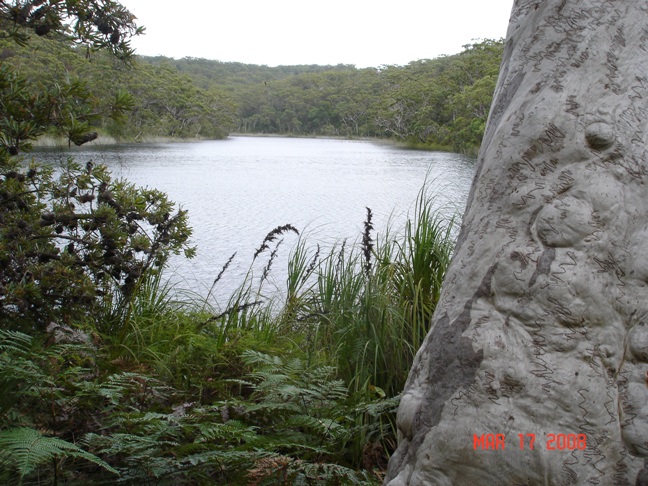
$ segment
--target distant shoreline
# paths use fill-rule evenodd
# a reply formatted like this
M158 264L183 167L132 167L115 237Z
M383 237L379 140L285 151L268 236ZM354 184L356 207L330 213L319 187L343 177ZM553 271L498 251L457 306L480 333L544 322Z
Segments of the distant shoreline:
M136 140L118 140L111 136L107 135L101 135L95 140L82 145L85 147L98 146L106 146L122 144L136 144L159 143L185 143L203 141L208 139L194 138L178 138L168 137L146 136ZM41 148L47 147L58 148L68 148L73 149L78 146L68 143L67 139L46 135L38 138L32 145Z
M273 134L269 133L231 133L226 137L222 139L165 137L157 136L145 136L137 140L118 140L108 135L101 135L95 140L84 145L84 147L94 147L124 144L145 144L168 143L193 143L197 142L225 140L231 137L252 137L285 138L326 139L336 140L359 141L368 142L407 149L417 150L447 152L453 152L450 147L433 146L424 144L416 144L409 142L403 142L391 139L370 137L355 137L328 135ZM77 146L71 145L65 139L46 135L33 142L33 146L39 148L57 148L74 150ZM465 155L476 156L478 148L467 152Z
M221 139L199 138L186 138L151 136L146 136L142 137L137 140L118 140L108 135L101 135L95 140L83 145L87 147L92 146L99 146L123 144L169 143L189 143L205 141L211 141L226 140L231 137L256 137L279 138L294 138L325 139L359 141L367 141L392 145L398 144L392 140L380 138L362 137L355 137L328 135L310 135L288 134L252 133L231 133L226 137ZM46 135L38 138L33 144L34 147L54 147L67 148L69 144L66 139ZM77 146L71 145L70 149Z

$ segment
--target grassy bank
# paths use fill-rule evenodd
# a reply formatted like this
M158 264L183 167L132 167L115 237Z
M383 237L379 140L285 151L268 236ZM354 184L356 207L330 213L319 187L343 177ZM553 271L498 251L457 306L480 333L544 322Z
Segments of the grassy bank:
M432 211L432 201L421 191L413 212L403 227L376 240L369 209L362 234L355 243L342 242L324 254L316 243L301 239L291 251L285 288L268 298L265 286L283 234L298 231L288 224L269 233L254 258L266 263L261 275L249 275L219 313L206 301L164 286L159 274L143 278L127 308L117 310L109 305L91 322L52 322L45 333L30 335L3 326L0 335L0 482L6 484L116 484L379 484L396 441L394 426L395 409L414 356L426 334L452 250L451 223ZM213 282L217 286L227 264Z

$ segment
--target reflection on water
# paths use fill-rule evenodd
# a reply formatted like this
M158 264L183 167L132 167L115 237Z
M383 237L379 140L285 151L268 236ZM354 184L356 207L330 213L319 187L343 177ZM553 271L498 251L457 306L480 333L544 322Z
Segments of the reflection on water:
M194 232L193 242L199 249L194 260L174 259L170 267L170 278L180 286L206 295L212 282L229 257L236 251L237 256L214 293L222 300L238 285L248 271L255 250L269 231L277 226L290 223L306 234L312 245L359 239L368 206L374 214L374 227L378 233L384 232L390 221L393 229L399 229L427 178L428 192L436 198L436 205L452 215L463 211L474 172L474 159L457 154L407 150L370 142L321 139L298 139L275 137L232 137L228 140L167 144L131 144L66 150L42 149L33 154L38 160L57 161L71 154L80 164L90 160L108 165L116 178L122 177L141 186L153 187L169 194L170 198L188 211ZM273 274L279 286L285 277L287 255L297 236L287 235L279 253L281 258L273 264Z

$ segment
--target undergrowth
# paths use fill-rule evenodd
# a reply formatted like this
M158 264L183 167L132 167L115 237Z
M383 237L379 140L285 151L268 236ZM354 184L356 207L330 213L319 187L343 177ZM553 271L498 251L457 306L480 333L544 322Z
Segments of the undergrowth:
M82 322L51 322L44 331L26 334L6 320L0 326L0 484L239 484L243 485L298 484L380 484L390 455L396 446L395 411L413 358L426 334L439 296L440 286L452 252L452 223L434 211L432 202L422 190L412 214L401 231L375 236L370 209L358 243L341 242L326 250L310 246L302 234L291 252L285 288L269 297L265 287L284 234L300 232L289 224L271 230L253 257L264 267L259 276L251 273L218 312L210 300L184 299L166 284L159 274L144 275L127 305L117 314L110 309ZM214 279L215 287L234 257Z

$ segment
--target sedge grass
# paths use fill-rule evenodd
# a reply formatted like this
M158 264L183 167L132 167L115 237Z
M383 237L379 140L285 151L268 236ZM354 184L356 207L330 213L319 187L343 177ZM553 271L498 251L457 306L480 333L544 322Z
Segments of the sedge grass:
M445 218L434 209L434 201L422 189L417 199L413 215L407 220L401 232L386 231L382 238L371 238L371 213L369 209L360 245L348 245L344 242L332 248L327 255L322 257L314 270L315 284L296 290L293 282L302 281L306 259L303 247L294 253L289 270L297 268L298 273L289 276L290 316L308 315L309 355L327 356L335 365L341 378L356 392L378 390L392 396L398 394L403 386L414 356L428 331L445 272L451 257L453 246L452 234L453 220Z

